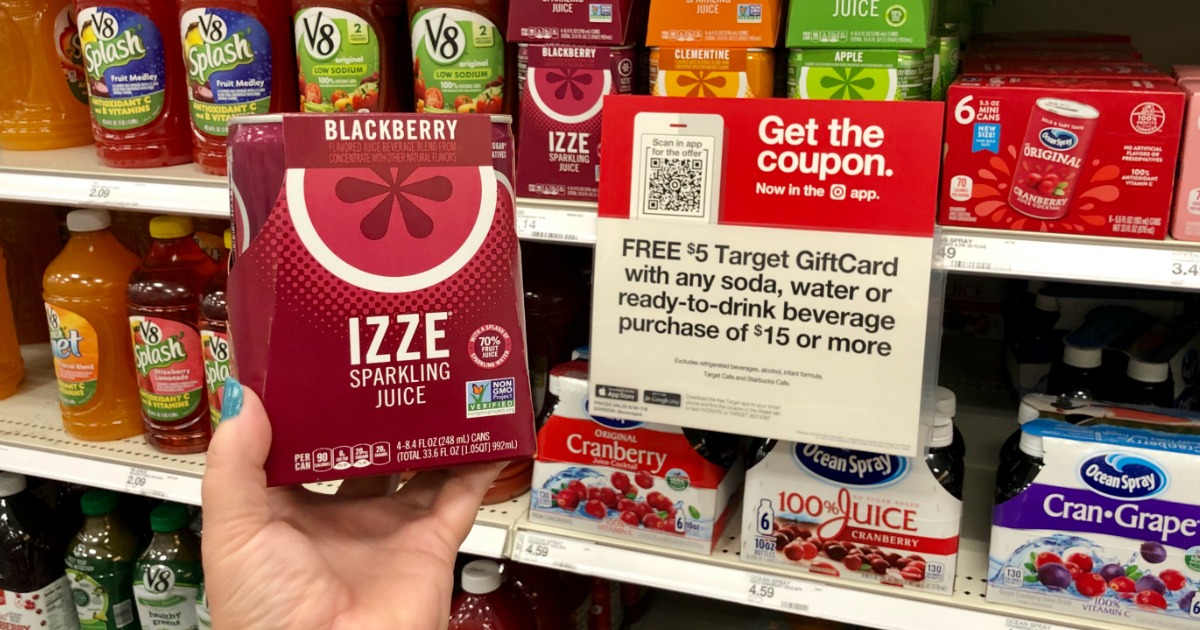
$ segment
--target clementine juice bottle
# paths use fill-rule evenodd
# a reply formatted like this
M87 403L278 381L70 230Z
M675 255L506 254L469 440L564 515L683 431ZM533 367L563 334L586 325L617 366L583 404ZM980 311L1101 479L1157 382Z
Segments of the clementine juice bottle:
M398 0L293 0L296 57L299 67L299 85L300 111L320 113L349 112L380 112L399 111L403 105L398 100L397 77L401 76L394 65L405 30L403 23L405 4Z
M150 229L153 241L149 252L130 278L127 295L128 314L133 339L134 357L147 442L153 447L168 453L194 453L206 450L211 434L201 338L197 328L201 292L217 273L217 263L202 250L193 238L194 229L190 219L171 216L152 219Z
M135 436L143 432L124 297L129 277L138 264L138 258L119 243L110 230L111 220L107 210L76 210L67 215L67 225L71 235L63 250L48 266L43 277L43 296L58 387L64 427L73 436L81 440L106 441Z
M89 144L92 140L82 54L71 0L7 0L0 4L0 41L5 42L6 59L0 68L0 131L0 148L16 150L44 150Z
M128 168L156 167L190 162L192 150L181 42L178 32L179 12L175 0L77 0L78 23L92 115L92 128L100 159L108 166Z
M7 266L3 250L0 250L0 399L6 398L15 394L24 376L24 365L20 350L7 282Z
M194 160L206 173L226 175L226 139L228 135L228 122L233 116L294 111L296 104L295 68L292 45L292 20L289 0L183 0L181 4L180 27L190 106Z

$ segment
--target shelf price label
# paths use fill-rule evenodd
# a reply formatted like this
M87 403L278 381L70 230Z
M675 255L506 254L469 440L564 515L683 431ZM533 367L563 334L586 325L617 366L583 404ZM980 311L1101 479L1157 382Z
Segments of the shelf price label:
M576 569L581 561L585 561L590 549L586 544L552 536L541 535L522 531L515 540L512 554L514 559L524 563L564 569L571 571Z
M523 239L527 239L576 243L591 243L595 241L595 230L596 214L587 211L531 207L523 204L524 200L519 200L516 215L516 224L518 236Z
M821 591L820 587L816 585L804 584L798 581L782 577L748 573L745 587L746 603L762 607L773 608L793 613L813 615L813 605Z
M173 474L137 467L131 467L127 470L124 485L124 491L128 493L159 498L169 498L175 495L176 484L180 481L180 477Z
M593 305L590 413L607 417L737 433L751 432L757 436L899 455L916 454L934 247L933 208L935 201L942 108L928 103L904 103L904 112L895 111L896 103L737 100L704 102L617 96L606 101ZM873 396L862 396L863 383L871 383Z

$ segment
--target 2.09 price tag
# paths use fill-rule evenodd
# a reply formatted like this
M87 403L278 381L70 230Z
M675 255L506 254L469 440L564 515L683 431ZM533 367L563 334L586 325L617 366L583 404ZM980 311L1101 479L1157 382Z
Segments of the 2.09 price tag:
M128 493L159 498L170 498L174 496L174 492L180 479L177 475L142 468L132 467L127 470L124 485L124 491Z

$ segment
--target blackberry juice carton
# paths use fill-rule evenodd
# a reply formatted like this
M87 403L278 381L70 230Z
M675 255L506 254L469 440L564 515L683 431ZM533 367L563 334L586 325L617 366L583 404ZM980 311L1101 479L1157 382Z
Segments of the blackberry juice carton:
M1077 79L1057 77L963 77L951 85L947 98L944 163L939 221L941 225L1163 240L1168 228L1183 117L1184 94L1177 86L1162 81Z
M235 234L229 283L229 323L237 379L262 397L275 431L265 470L272 486L530 457L534 451L533 417L525 349L520 273L512 188L512 138L507 117L363 114L356 116L292 115L236 118L230 140L231 188Z
M508 42L537 43L588 44L617 46L634 44L644 27L649 0L510 0L507 38Z
M532 521L676 549L710 554L734 509L743 477L738 438L724 434L635 421L590 416L587 406L588 363L575 360L552 369L549 390L538 435L538 456L535 462L530 517Z
M1073 615L1143 628L1189 630L1200 628L1200 599L1196 595L1200 556L1200 489L1194 481L1200 472L1200 437L1110 426L1077 426L1049 420L1035 420L1023 426L1020 464L998 478L998 494L1010 497L995 505L991 535L987 601Z
M520 45L518 65L522 72L521 115L518 196L595 202L598 198L600 167L600 135L603 99L607 94L632 94L636 60L634 47L579 46L550 44Z

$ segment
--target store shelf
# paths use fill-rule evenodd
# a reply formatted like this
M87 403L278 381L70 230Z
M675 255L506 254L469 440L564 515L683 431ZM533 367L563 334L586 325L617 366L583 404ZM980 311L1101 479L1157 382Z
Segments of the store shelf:
M0 151L0 199L76 207L99 207L218 217L229 217L229 201L227 179L204 174L193 164L151 169L118 169L106 167L101 164L92 145L51 151Z
M23 347L26 369L26 378L18 394L0 402L0 470L4 470L195 505L201 505L201 482L204 471L204 455L168 455L152 450L141 437L111 442L84 442L73 438L62 429L57 388L48 346L38 345ZM464 553L499 558L506 552L510 532L517 521L528 510L528 499L523 497L508 502L480 507L475 524L461 548ZM333 492L335 484L324 484L318 491Z

